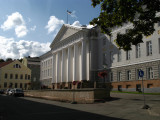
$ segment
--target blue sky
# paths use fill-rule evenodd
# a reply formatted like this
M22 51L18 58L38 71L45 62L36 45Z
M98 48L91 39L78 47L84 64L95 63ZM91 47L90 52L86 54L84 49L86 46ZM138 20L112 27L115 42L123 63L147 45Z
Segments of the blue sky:
M100 12L100 8L99 7L93 8L91 5L91 0L0 0L0 48L1 46L0 54L0 58L1 58L5 59L10 57L11 58L16 59L24 57L29 55L35 57L33 56L38 56L48 51L50 43L52 42L55 36L62 25L62 24L66 24L67 18L67 13L66 11L68 10L72 12L72 14L68 16L69 24L77 26L84 25L89 25L89 22L94 18L98 16Z

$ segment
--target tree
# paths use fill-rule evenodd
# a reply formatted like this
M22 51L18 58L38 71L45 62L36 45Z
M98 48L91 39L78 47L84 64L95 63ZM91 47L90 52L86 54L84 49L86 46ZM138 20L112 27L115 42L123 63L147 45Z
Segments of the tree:
M0 59L0 62L5 62L4 59Z
M119 27L124 25L124 23L132 24L133 26L133 28L128 29L126 33L122 34L123 33L118 33L115 41L117 45L120 49L129 50L131 50L131 45L136 45L143 42L142 38L144 37L142 36L147 36L151 35L155 31L154 24L160 21L160 17L155 15L157 14L156 13L160 12L160 0L92 0L92 6L95 7L98 5L102 6L101 7L101 11L99 17L93 19L93 20L89 23L93 25L97 25L101 28L101 32L102 32L111 36L112 29L115 27Z
M7 57L6 62L8 61L12 61L12 58L8 58Z

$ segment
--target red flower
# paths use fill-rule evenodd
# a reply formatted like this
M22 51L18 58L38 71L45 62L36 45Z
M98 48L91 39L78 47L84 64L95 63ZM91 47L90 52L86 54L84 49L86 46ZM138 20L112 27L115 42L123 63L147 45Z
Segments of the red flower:
M101 71L103 72L98 72L98 76L102 78L105 78L103 77L107 76L107 71Z

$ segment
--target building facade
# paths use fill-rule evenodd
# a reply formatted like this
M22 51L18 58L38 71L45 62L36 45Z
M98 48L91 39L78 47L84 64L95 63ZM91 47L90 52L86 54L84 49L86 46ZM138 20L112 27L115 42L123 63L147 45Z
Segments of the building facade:
M15 88L21 88L25 90L32 88L30 87L31 83L31 70L27 67L22 64L22 63L17 60L15 61L4 62L0 63L0 89Z
M53 66L53 57L51 51L50 51L46 53L41 56L40 57L41 62L39 63L41 64L40 71L41 72L40 76L41 88L52 88L52 80Z
M28 56L30 57L24 57L22 61L23 64L31 70L31 89L40 89L40 58L38 57L32 57Z
M49 58L52 59L52 77L49 77L52 79L51 84L54 89L65 88L73 88L72 82L76 80L77 86L75 87L83 87L83 83L86 81L91 82L99 82L99 83L104 81L111 84L112 90L133 91L141 91L142 87L142 78L140 78L138 74L140 70L144 70L143 82L144 80L144 87L146 92L160 92L160 28L159 24L155 24L155 32L151 35L143 38L143 42L135 46L132 46L132 50L128 51L120 50L117 46L114 41L118 33L125 33L133 25L127 24L122 27L113 29L112 36L109 36L101 33L98 27L89 28L85 27L77 27L69 25L63 25L62 27L53 41L50 46L51 50L51 54L49 54ZM98 73L105 70L107 72L107 76L103 79L98 76ZM41 74L47 74L47 72L45 73L41 69ZM104 65L106 66L104 69Z
M108 58L110 55L110 81L112 84L113 90L132 91L142 91L142 78L144 82L144 88L145 92L159 92L160 90L160 28L159 24L155 24L155 31L152 35L145 37L143 37L143 43L141 43L135 46L132 46L132 50L128 51L118 50L114 42L114 40L118 32L123 33L127 32L127 28L128 29L132 27L132 25L126 25L123 27L119 29L117 29L112 32L112 36L110 39L112 46L108 53L106 51ZM143 78L139 77L139 73L140 69L144 71L144 75Z

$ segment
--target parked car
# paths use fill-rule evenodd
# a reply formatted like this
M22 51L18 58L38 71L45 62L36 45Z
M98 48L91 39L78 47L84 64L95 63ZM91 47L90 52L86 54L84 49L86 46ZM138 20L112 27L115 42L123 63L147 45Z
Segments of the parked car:
M8 95L13 95L14 91L14 89L10 89L8 93Z
M8 88L5 92L6 95L9 95L9 91L12 89Z
M11 95L16 96L24 97L24 93L22 89L16 88L14 89L13 90L13 94Z
M0 94L4 94L6 92L4 90L0 90Z

